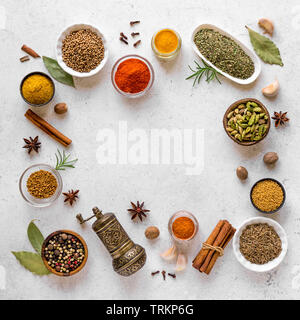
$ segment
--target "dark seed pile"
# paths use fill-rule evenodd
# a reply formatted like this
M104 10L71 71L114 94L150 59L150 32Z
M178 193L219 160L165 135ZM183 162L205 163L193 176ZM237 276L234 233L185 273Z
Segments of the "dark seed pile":
M85 252L84 247L82 243L78 238L71 234L62 233L54 236L50 239L45 248L44 255L50 267L61 273L69 273L77 269L81 265L83 261L85 256Z
M211 29L202 29L197 32L194 38L195 43L200 52L212 63L218 68L223 71L234 77L241 79L247 79L252 76L255 70L254 64L252 60L237 43L230 38L225 36L218 32Z
M279 256L282 250L282 244L280 238L276 232L273 227L265 223L255 224L249 225L244 229L240 237L240 250L242 254L246 259L252 263L261 265L273 260Z
M94 69L100 64L104 57L104 47L102 39L94 32L88 29L81 29L83 30L74 31L69 34L63 41L62 50L62 57L67 66L78 72L89 72Z

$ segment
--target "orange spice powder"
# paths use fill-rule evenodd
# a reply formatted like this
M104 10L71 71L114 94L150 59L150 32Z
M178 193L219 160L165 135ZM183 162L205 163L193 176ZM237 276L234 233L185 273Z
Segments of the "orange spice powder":
M179 217L173 222L172 226L172 230L175 237L183 240L188 239L194 234L195 228L194 222L190 218L186 217Z
M142 61L140 59L130 58L120 63L117 69L115 76L115 81L120 90L129 93L138 93L144 90L147 86L150 80L150 72L148 66Z

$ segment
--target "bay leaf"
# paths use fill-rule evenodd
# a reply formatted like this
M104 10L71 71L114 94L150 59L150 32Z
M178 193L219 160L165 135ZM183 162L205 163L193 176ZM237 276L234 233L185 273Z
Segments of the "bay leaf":
M35 274L40 275L46 275L50 274L50 272L45 266L40 255L36 253L28 252L24 251L16 252L12 251L12 253L20 263L20 264L28 270Z
M43 61L47 69L53 78L57 80L57 81L70 86L75 87L73 77L69 74L67 73L61 68L56 60L45 56L43 56Z
M276 64L282 66L283 66L283 63L280 54L280 52L276 45L268 38L254 31L248 27L246 26L247 29L249 33L251 43L255 51L260 58L265 62L271 64Z
M33 247L37 253L41 255L41 253L42 245L44 241L44 237L36 225L35 224L33 219L28 226L27 232L28 238Z

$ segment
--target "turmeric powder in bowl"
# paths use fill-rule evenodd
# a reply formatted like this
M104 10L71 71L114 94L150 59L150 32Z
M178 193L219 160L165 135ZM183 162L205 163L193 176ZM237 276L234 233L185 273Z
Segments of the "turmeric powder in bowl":
M47 75L43 73L39 72L36 72L29 74L22 80L21 85L21 94L24 100L29 104L35 106L42 106L50 102L54 95L54 84L51 78Z
M154 34L154 35L152 39L152 48L154 52L158 57L167 59L175 57L178 53L181 47L181 39L178 33L171 29L163 29Z

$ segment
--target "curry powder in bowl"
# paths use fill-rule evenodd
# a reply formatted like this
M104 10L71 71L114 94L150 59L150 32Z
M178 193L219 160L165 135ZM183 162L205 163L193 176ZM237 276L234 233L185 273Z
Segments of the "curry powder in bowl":
M43 106L49 103L52 99L54 95L55 89L54 84L51 78L47 75L43 73L39 72L34 72L29 74L22 80L20 88L22 98L30 105L35 106Z

